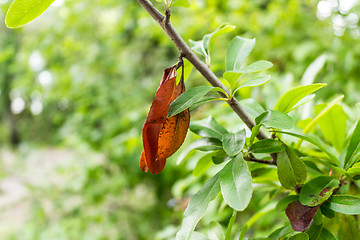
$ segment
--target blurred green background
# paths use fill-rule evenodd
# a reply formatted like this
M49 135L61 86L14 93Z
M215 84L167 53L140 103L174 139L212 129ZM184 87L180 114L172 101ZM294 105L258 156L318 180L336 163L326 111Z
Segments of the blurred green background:
M0 0L0 231L0 239L171 239L179 226L188 198L198 190L208 177L193 178L191 171L194 167L193 154L179 166L175 164L178 153L169 159L164 171L159 176L141 172L137 164L142 149L141 130L164 69L176 63L178 56L177 50L159 26L135 0L96 0L90 1L56 0L44 14L31 23L19 29L7 29L4 24L5 14L11 2ZM345 94L344 104L350 108L360 101L360 51L359 4L357 0L302 0L191 0L191 8L173 8L171 21L180 34L189 43L189 39L198 40L225 22L237 27L234 31L218 38L212 44L212 69L220 78L224 70L224 59L227 45L235 35L256 39L256 46L248 62L263 59L274 62L274 67L269 71L272 76L271 82L258 89L240 91L239 98L253 98L268 108L272 108L280 95L291 87L316 81L329 84L316 96L316 101L325 101L340 93ZM243 125L225 104L212 102L192 112L192 120L199 120L211 115L230 129L238 129ZM285 221L285 214L278 213L255 219L249 236L258 237L268 233ZM209 209L207 217L201 222L210 232L220 228L211 222L217 221L225 227L232 211L224 206L216 206L216 200ZM259 187L254 194L252 203L244 213L239 214L238 223L246 221L271 199L265 187ZM194 69L186 83L187 87L208 84ZM355 120L359 115L358 111L348 110L349 119ZM179 152L196 137L189 132L186 142ZM162 11L162 3L153 2Z

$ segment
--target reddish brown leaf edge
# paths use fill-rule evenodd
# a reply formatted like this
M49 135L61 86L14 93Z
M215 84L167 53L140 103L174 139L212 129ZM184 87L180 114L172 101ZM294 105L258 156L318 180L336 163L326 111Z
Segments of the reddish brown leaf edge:
M185 91L184 77L184 69L182 69L182 75L179 83L177 86L176 83L177 72L176 74L177 65L173 66L173 67L165 69L159 86L156 93L142 131L143 143L144 150L142 151L140 159L140 169L145 172L149 171L153 174L158 174L164 169L167 158L174 154L180 147L184 141L189 127L190 119L190 113L188 109L168 119L167 116L171 102L175 100L179 95Z

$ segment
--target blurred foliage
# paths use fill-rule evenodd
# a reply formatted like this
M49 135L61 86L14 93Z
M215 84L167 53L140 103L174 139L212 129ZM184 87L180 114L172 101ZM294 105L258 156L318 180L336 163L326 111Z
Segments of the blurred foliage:
M164 172L155 176L142 173L137 165L142 147L141 140L141 129L161 76L163 69L177 63L178 51L155 21L134 1L95 0L90 3L83 1L57 0L40 18L20 29L6 29L3 21L9 3L1 0L0 49L0 119L0 151L13 153L16 164L2 169L1 176L4 180L16 173L21 178L27 179L24 165L32 153L41 158L42 149L54 147L82 153L73 158L68 164L62 165L60 176L73 175L62 187L50 184L40 188L38 183L27 182L29 193L27 197L31 204L28 210L29 216L20 227L1 229L0 235L6 239L169 239L178 229L188 198L198 190L206 180L206 176L195 178L190 173L196 162L190 160L202 153L194 152L178 167L175 163L180 153L169 159ZM253 90L243 89L237 94L241 98L254 98L267 108L272 108L281 94L296 85L312 83L315 76L308 75L302 79L305 69L320 56L324 56L324 68L318 60L320 71L315 80L329 85L316 95L316 102L325 101L340 93L346 93L343 106L349 117L348 129L359 116L359 112L351 109L360 99L358 87L360 72L360 43L360 30L352 14L359 15L360 7L358 3L346 12L335 6L330 16L319 19L318 1L310 0L303 1L267 0L242 1L220 0L192 0L191 8L173 8L171 21L185 41L199 40L225 22L237 27L234 31L219 37L212 42L212 69L219 77L224 72L225 48L234 36L238 35L249 38L256 38L256 46L249 58L249 63L263 58L272 62L274 66L269 72L273 77L268 85ZM247 236L258 237L267 235L286 221L285 215L269 210L269 205L274 205L273 190L266 185L255 183L254 196L249 207L239 215L233 229L239 229L247 222L249 229ZM228 107L219 102L214 109L214 102L201 107L192 113L192 121L212 115L229 129L239 130L243 124ZM221 205L220 199L211 203L206 216L201 222L215 237L219 228L225 228L232 213L231 209ZM186 83L188 87L206 83L194 70ZM104 156L104 160L91 165L93 156L100 153ZM190 132L182 149L196 137ZM262 177L272 179L275 173L267 171ZM309 117L312 113L307 112L304 116L297 116L297 120ZM0 161L5 162L9 155L2 154ZM158 8L163 9L163 4L153 1ZM47 155L47 162L52 160L52 155ZM223 226L216 225L213 221L220 222ZM49 175L49 181L55 176Z

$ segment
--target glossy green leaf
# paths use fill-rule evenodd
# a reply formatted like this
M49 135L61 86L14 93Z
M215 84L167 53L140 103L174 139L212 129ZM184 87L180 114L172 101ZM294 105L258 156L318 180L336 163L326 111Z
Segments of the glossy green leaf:
M326 86L326 84L322 84L318 83L319 84L313 84L299 87L292 89L281 96L276 105L274 109L283 112L287 113L293 110L293 107L301 100L308 95L321 88L325 86Z
M203 137L207 137L216 138L222 141L223 135L228 133L228 131L211 116L210 116L205 120L199 121L195 123L191 123L190 126L190 130L195 133Z
M254 73L266 70L272 67L274 65L270 62L265 60L259 60L249 65L239 69L240 70L236 70L237 73Z
M189 39L191 49L200 55L205 56L203 57L207 57L207 52L204 47L203 44L203 40L201 40L195 41L190 39L190 41Z
M355 164L347 170L347 173L351 176L360 175L360 164L359 162Z
M196 177L201 176L208 168L212 166L213 162L212 161L212 157L213 153L209 153L199 159L196 164L192 174Z
M218 173L205 184L200 190L200 191L195 194L190 201L184 213L183 219L181 227L179 231L176 235L176 240L185 240L189 239L196 226L199 221L204 215L208 206L209 202L213 200L217 196L220 191L219 176L220 174Z
M197 101L192 105L189 108L190 111L192 111L201 106L204 104L215 101L218 101L219 99L215 97L211 97L205 96L203 97Z
M255 143L250 147L249 151L253 153L274 153L279 152L284 150L284 148L283 144L279 141L272 139L264 139Z
M329 200L324 203L324 206L336 212L338 212L344 214L352 215L356 215L360 214L360 199L359 197L343 195L333 195Z
M324 116L319 119L317 123L321 130L324 136L339 152L342 150L346 134L346 125L347 117L341 105L334 105ZM314 108L315 115L318 115L328 104L319 104Z
M320 204L327 200L332 194L334 189L338 187L339 185L339 180L328 176L320 176L315 178L303 185L300 192L299 197L299 201L304 205L312 207Z
M236 36L231 42L229 46L227 51L225 60L226 64L226 71L237 71L241 69L241 65L245 59L250 53L254 47L255 45L255 39L247 39Z
M239 154L233 159L229 161L225 167L221 171L220 180L221 191L224 199L227 204L232 208L238 211L244 210L248 205L252 196L252 182L251 175L249 171L246 163L243 158L241 154Z
M167 117L171 117L185 110L190 107L196 102L200 99L206 94L211 91L220 91L224 93L224 92L221 88L208 86L197 86L199 87L194 87L187 90L174 100L170 105L170 106Z
M244 129L239 132L235 133L227 133L223 135L222 139L223 147L226 153L230 156L234 156L238 154L243 148L245 144L246 133L245 129Z
M275 209L276 209L276 211L280 212L284 212L287 207L290 203L294 201L298 201L299 197L298 195L289 195L285 197L278 202Z
M6 16L5 22L8 28L15 28L20 27L30 22L42 14L54 1L55 0L15 0L10 6Z
M286 129L290 129L293 127L294 123L293 119L288 115L285 113L273 110L269 110L255 118L256 124L258 124L262 123L265 127L269 128Z
M309 235L307 233L303 232L301 233L296 234L289 238L289 240L309 240Z
M353 132L347 149L344 163L345 169L348 169L359 160L360 152L360 120L359 120Z
M293 188L298 184L300 184L305 181L307 174L306 167L304 163L300 160L293 150L285 146L285 151L278 153L277 162L277 169L278 177L282 186L288 189L292 189Z
M276 132L285 134L293 136L299 138L303 140L311 143L317 147L329 156L333 163L338 164L338 161L336 157L329 151L327 149L320 141L315 138L312 137L305 134L299 133L290 132L282 131L274 131Z

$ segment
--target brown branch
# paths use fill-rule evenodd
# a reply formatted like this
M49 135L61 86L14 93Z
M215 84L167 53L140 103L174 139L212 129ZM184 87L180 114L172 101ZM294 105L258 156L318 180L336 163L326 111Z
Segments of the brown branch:
M203 76L212 86L222 88L229 96L229 91L209 68L198 58L181 37L169 21L170 15L169 11L166 12L166 18L157 10L149 0L137 0L141 6L145 9L164 30L179 50L181 55L190 61L193 65ZM235 98L228 99L228 103L233 110L241 119L247 126L251 130L255 125L254 121L243 108ZM268 138L264 132L260 131L256 138L261 139L266 139ZM225 98L228 97L223 93L219 92L220 95Z

